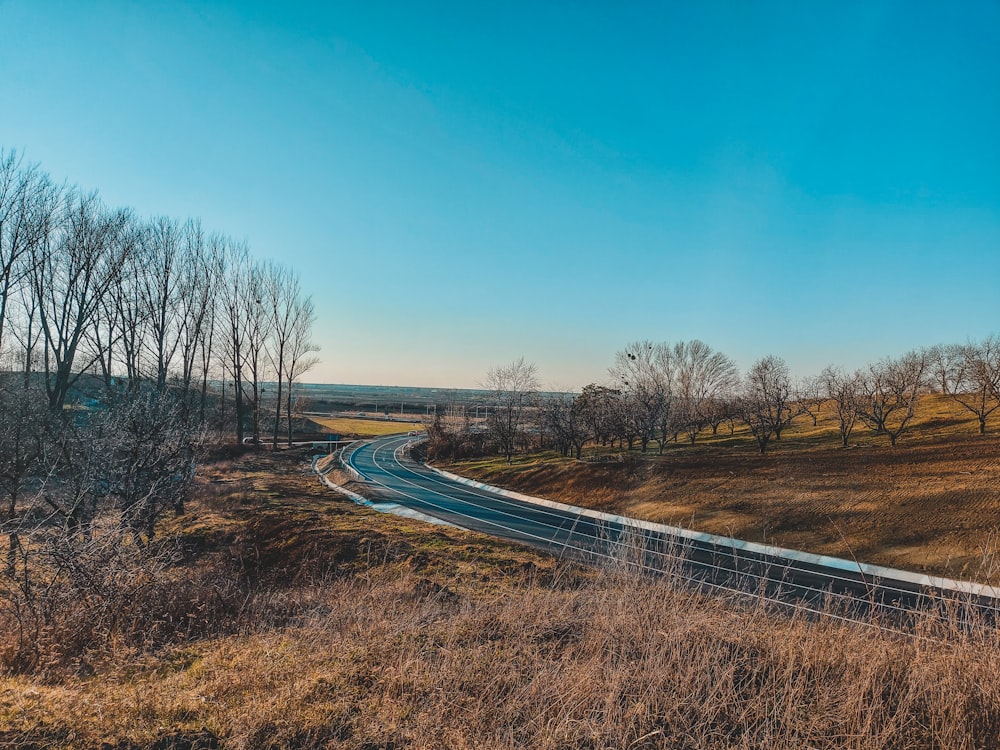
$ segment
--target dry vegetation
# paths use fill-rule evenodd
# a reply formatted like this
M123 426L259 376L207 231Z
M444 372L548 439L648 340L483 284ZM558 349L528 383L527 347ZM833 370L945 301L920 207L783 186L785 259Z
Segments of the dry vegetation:
M594 445L585 450L582 462L547 453L516 457L510 467L502 457L457 462L448 466L452 471L538 496L612 512L742 538L903 568L1000 583L996 566L997 527L1000 523L1000 441L995 434L977 435L976 424L951 401L939 396L925 397L912 431L891 448L886 438L859 428L847 449L840 448L834 416L825 410L814 428L809 417L799 417L766 456L759 455L752 438L739 428L732 436L724 425L717 436L702 435L695 444L670 444L664 455L612 452Z
M918 638L898 636L867 625L799 618L745 603L697 596L665 579L652 581L619 570L592 572L559 563L545 556L458 530L432 528L357 508L324 490L308 472L304 455L252 453L218 461L202 472L200 497L185 515L166 522L159 537L174 550L170 565L159 570L143 607L133 607L112 626L62 643L94 612L85 601L56 621L37 665L0 679L0 747L180 747L729 748L994 748L1000 729L1000 651L995 630L985 624L960 633L928 624Z

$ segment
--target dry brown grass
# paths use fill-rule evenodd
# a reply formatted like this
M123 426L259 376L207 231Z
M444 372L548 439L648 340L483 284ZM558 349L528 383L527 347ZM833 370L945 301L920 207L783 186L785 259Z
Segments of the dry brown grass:
M752 438L742 433L708 436L694 445L669 445L664 456L631 454L611 456L592 446L581 463L551 453L517 457L509 468L502 458L456 462L448 467L452 471L550 499L699 530L902 568L1000 584L997 565L997 530L1000 523L1000 440L995 434L979 437L974 424L950 400L932 396L923 401L913 433L904 436L896 449L889 446L886 438L858 428L849 449L840 448L833 415L824 413L815 429L808 418L800 418L764 456L758 455Z
M928 625L923 637L902 637L864 625L792 616L739 600L700 597L666 579L648 580L621 570L593 572L561 564L543 555L457 530L433 528L361 510L325 492L292 456L251 454L205 472L203 499L162 530L188 551L173 580L189 580L201 595L209 578L189 575L198 566L226 572L247 598L236 621L214 614L192 615L202 628L154 642L121 637L96 638L83 650L46 671L0 679L0 747L206 747L219 742L225 747L468 748L994 748L1000 728L1000 650L995 629L984 625L965 631Z

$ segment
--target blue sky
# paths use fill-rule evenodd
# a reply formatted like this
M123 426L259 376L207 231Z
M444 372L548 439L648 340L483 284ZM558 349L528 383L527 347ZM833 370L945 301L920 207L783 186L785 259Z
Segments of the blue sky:
M297 270L317 304L322 362L309 377L320 382L476 386L490 366L523 356L536 363L547 386L576 388L604 377L615 351L634 339L702 339L747 366L763 354L779 354L802 376L833 362L851 367L921 345L977 338L1000 329L1000 6L997 2L666 3L443 3L63 2L0 0L0 146L19 150L58 179L97 189L108 203L134 206L143 215L199 216L206 228L246 239L256 256L280 259Z

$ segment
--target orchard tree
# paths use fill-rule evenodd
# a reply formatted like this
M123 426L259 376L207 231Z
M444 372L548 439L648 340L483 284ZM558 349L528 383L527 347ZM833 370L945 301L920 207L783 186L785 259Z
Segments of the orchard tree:
M772 438L778 439L782 430L794 416L791 381L787 364L779 357L769 355L755 362L745 376L740 396L737 402L737 409L741 419L747 426L758 442L760 453L764 454Z
M661 419L668 419L673 399L672 382L663 360L666 346L645 340L632 343L616 353L615 363L609 372L623 393L627 421L630 428L629 433L638 438L642 452L646 452L649 443L656 435Z
M616 414L618 410L618 404L622 397L621 390L593 383L584 387L577 399L582 416L593 439L602 445L607 445L609 441L613 443L618 434L616 427Z
M821 394L829 401L833 403L838 419L838 425L843 448L848 446L850 437L859 417L861 408L862 376L860 372L849 373L840 368L830 365L823 370L818 379Z
M950 355L946 359L948 366L942 367L939 360L934 360L937 365L935 369L944 393L957 403L976 416L980 434L985 434L987 418L1000 407L1000 338L990 336L980 342L970 342L965 345L946 347Z
M679 412L677 419L680 426L687 434L689 441L693 444L699 434L712 420L719 403L725 402L739 380L738 370L734 362L724 354L714 351L710 346L699 340L693 340L688 342L679 342L673 348L671 359L676 385L676 394Z
M953 344L938 344L925 349L928 371L928 385L937 392L946 395L952 390L956 373L961 369L964 356L961 345Z
M481 388L491 393L492 410L489 416L489 428L508 464L512 463L512 455L524 425L527 410L539 389L539 384L536 366L520 357L509 364L491 367Z
M887 358L869 366L861 380L861 401L858 415L877 433L889 436L891 446L895 446L899 437L907 431L915 414L915 409L918 399L926 385L926 376L928 371L926 352L914 349L897 359Z
M540 400L539 409L543 426L552 435L557 447L562 455L566 457L572 448L577 459L581 458L583 447L591 437L586 411L586 403L581 396L575 396L570 393L557 393Z
M806 377L798 381L794 389L794 399L798 414L806 415L811 418L813 427L817 426L820 412L827 399L821 377Z

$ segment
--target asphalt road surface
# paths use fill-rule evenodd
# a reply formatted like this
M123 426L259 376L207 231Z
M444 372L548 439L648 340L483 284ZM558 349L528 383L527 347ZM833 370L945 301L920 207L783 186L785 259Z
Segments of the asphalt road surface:
M655 573L667 572L701 588L735 590L747 595L850 617L872 612L891 621L907 617L910 611L959 606L964 611L995 618L1000 601L985 587L792 551L616 517L556 504L544 505L520 500L446 478L410 457L403 447L414 438L393 435L355 446L343 459L373 487L381 498L465 528L537 547L562 557L594 564L630 566Z

